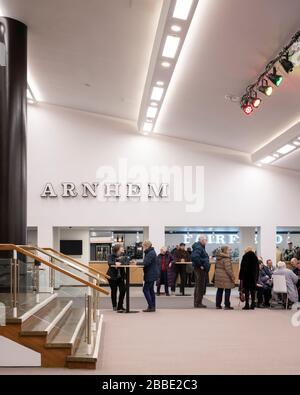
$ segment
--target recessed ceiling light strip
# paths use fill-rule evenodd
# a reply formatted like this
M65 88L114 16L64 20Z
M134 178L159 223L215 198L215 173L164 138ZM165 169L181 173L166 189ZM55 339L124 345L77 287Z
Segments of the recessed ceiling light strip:
M266 156L260 160L255 163L259 165L272 164L279 159L280 159L295 151L295 150L300 148L300 141L294 140L293 141L278 148L271 154Z
M193 17L199 0L164 0L152 53L143 95L138 120L138 131L148 133L153 131L161 109L168 87L173 75L176 64L178 60Z
M265 145L251 155L252 162L257 165L265 165L274 164L278 161L295 152L300 148L300 122L295 122L291 127L287 129Z

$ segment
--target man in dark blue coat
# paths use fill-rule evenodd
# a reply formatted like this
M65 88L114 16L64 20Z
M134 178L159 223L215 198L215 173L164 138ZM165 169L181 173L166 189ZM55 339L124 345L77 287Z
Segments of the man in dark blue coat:
M144 255L144 259L143 263L144 269L144 281L143 292L147 301L148 305L148 309L142 310L145 312L155 312L156 308L155 298L154 285L158 278L159 272L157 262L157 256L155 251L150 241L143 241Z
M191 258L194 269L195 277L194 302L194 308L207 308L202 302L206 287L206 278L210 268L209 256L206 251L205 247L207 240L205 235L201 235L198 242L195 242L192 247L192 251Z

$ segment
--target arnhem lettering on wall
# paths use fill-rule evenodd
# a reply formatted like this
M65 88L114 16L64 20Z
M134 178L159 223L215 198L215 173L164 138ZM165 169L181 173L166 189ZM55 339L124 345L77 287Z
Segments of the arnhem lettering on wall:
M119 198L124 195L127 198L138 198L142 197L142 190L145 189L147 198L167 198L169 195L169 185L166 183L157 184L153 183L148 183L144 188L141 184L129 183L123 185L119 183L106 183L102 185L95 183L82 182L79 188L72 182L61 182L60 195L57 192L52 183L46 183L40 196L43 198L57 198L60 196L64 198L75 198L79 196L86 198L90 197L97 198L99 191L103 190L103 196L106 198Z

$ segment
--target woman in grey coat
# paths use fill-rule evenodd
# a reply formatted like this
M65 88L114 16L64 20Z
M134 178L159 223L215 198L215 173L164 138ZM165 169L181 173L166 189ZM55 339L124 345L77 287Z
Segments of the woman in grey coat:
M298 277L293 271L287 268L285 262L281 261L277 264L278 269L273 273L273 276L278 275L284 275L286 280L288 298L291 303L295 303L298 302L298 291L297 287Z

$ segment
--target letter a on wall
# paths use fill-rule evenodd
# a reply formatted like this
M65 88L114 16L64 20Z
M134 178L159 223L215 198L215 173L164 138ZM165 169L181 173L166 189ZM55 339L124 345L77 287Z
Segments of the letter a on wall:
M57 195L52 184L51 183L47 183L44 188L41 194L41 197L57 197Z

